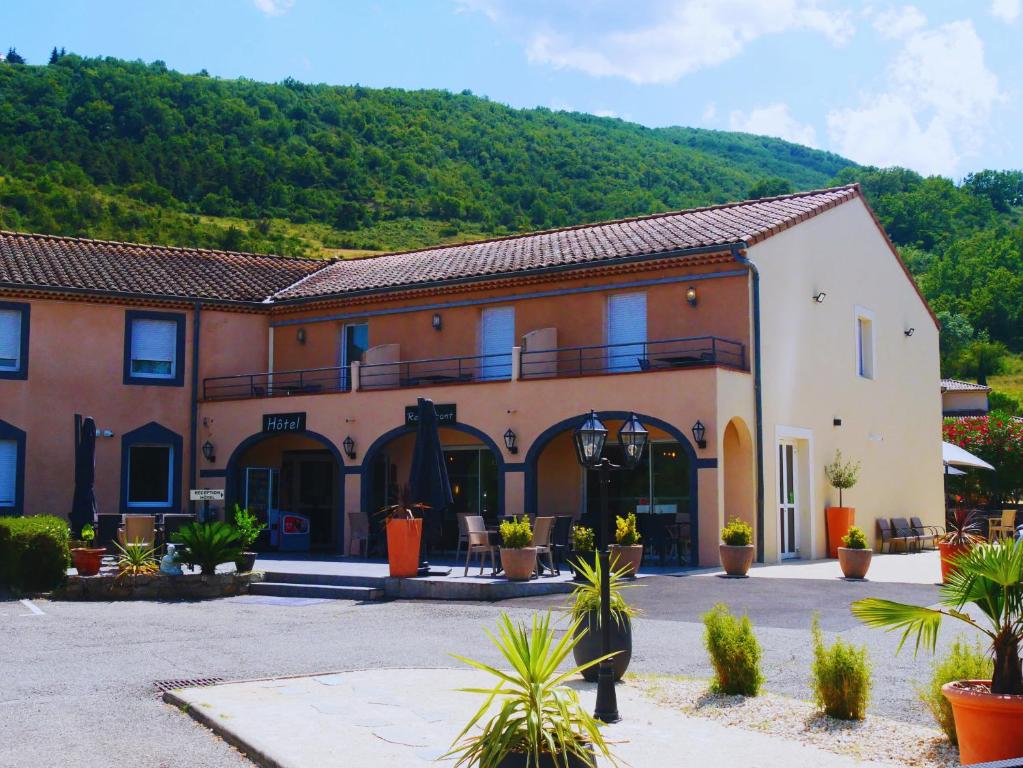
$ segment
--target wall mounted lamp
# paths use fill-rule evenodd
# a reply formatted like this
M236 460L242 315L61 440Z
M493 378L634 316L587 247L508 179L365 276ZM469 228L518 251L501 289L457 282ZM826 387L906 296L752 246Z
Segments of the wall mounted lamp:
M707 445L705 437L706 428L699 419L698 419L692 427L692 433L697 446L701 449L705 449Z
M820 291L812 296L813 301L818 304L822 304L826 297L826 292Z
M349 459L353 460L356 458L355 443L352 437L349 435L343 440L342 446L345 454Z
M834 417L833 420L833 425L834 427L838 427L842 426L843 423L842 418L838 417Z
M201 447L201 449L203 456L208 462L213 463L215 460L215 446L208 439Z
M435 331L440 331L442 328L442 318L440 313L434 313L432 316L432 326Z
M697 290L694 286L689 286L686 292L686 299L690 306L695 307L698 303L698 299Z
M905 337L912 337L915 332L915 328L911 327L907 328L904 332Z
M513 430L510 427L504 434L504 441L506 448L510 454L514 455L518 453L517 441L517 437Z
M299 328L296 335L298 343L304 345L306 341L306 330L303 328Z

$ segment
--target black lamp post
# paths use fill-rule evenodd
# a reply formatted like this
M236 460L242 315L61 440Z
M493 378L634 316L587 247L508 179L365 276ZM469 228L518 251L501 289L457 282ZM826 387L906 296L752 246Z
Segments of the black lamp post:
M609 547L611 542L608 503L608 491L611 471L632 470L641 459L648 441L648 433L635 415L631 414L619 430L618 440L624 455L623 465L615 465L602 455L608 432L595 413L591 412L573 434L578 461L586 469L599 471L600 499L600 515L598 548L601 572L600 595L601 653L605 656L611 652L610 633L611 616ZM612 659L606 659L598 665L598 685L594 718L606 723L612 723L621 720L617 706Z

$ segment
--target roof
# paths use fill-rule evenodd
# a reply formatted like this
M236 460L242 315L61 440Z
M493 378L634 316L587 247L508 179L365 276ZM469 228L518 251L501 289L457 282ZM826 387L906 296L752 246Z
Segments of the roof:
M980 392L991 392L991 387L971 382L954 379L941 379L941 392L967 392L971 391Z
M228 301L259 302L324 266L322 261L201 249L169 247L0 231L0 287L33 288Z
M454 245L335 262L298 283L276 293L274 300L292 300L378 290L586 264L596 264L621 258L651 256L684 250L741 244L751 245L817 214L859 196L858 184L834 188L640 217Z

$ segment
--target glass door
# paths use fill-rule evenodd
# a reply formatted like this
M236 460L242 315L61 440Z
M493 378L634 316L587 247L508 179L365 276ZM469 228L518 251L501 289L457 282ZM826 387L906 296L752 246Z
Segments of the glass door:
M264 539L268 539L271 545L277 546L279 500L278 496L279 480L279 469L267 467L246 467L245 472L245 485L244 500L245 508L262 522L269 526L269 532L262 533L256 545L260 549L265 543Z
M357 361L362 362L365 354L369 347L368 324L364 323L344 324L342 332L340 361L341 365L341 389L348 392L351 388L351 363Z
M781 442L778 446L779 492L779 513L780 559L789 559L798 557L798 504L797 493L798 483L796 463L797 449L793 443Z

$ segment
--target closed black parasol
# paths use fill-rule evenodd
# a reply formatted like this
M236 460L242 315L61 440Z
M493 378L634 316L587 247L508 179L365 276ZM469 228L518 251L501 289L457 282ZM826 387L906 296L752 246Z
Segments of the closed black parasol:
M424 511L423 554L438 528L438 521L442 519L444 511L454 503L439 434L436 411L432 399L418 398L416 439L409 480L410 503L424 505L429 508ZM429 569L425 556L421 556L421 569Z
M75 419L75 468L73 501L69 519L69 523L73 537L78 537L83 526L87 524L94 524L96 520L95 471L96 425L92 417L83 418L76 414Z

